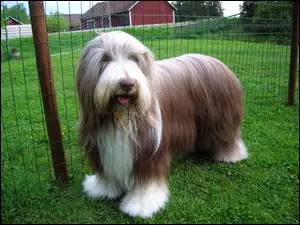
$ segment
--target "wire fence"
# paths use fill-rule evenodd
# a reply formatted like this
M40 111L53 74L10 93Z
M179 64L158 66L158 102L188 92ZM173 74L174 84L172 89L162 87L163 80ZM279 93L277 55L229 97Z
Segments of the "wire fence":
M292 18L292 4L288 2L257 2L247 1L246 10L231 16L216 15L214 8L208 4L204 8L205 16L195 2L180 15L180 9L164 1L157 2L147 1L107 2L101 3L88 1L72 2L68 1L52 2L44 2L45 18L48 34L49 46L55 89L62 138L70 180L78 179L90 171L78 141L76 125L78 117L78 106L75 89L75 76L79 55L84 46L100 32L106 32L112 30L123 30L135 36L153 51L157 59L163 59L187 53L199 53L215 57L221 60L237 75L245 90L245 117L250 119L253 114L261 114L270 107L275 106L286 107L291 56ZM24 25L31 24L30 17L26 20L20 6L17 15L11 16L12 11L1 2L1 41L1 153L2 187L6 196L15 197L25 194L33 193L38 190L49 190L54 179L54 175L44 109L37 68L32 30L24 30ZM296 104L299 96L296 94ZM22 19L26 21L21 24Z

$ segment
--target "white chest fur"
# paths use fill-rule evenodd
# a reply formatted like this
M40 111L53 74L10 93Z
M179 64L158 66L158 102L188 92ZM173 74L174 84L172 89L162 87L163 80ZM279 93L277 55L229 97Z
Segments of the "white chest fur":
M101 130L98 134L98 144L100 147L100 154L103 165L103 172L106 179L113 181L118 183L122 189L128 189L132 182L132 178L133 156L132 148L130 142L129 134L126 131L117 129L112 123L107 123Z

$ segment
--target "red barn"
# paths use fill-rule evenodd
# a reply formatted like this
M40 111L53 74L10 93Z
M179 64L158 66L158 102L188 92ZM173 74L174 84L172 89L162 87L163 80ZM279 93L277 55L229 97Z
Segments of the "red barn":
M175 23L175 10L177 10L174 6L167 1L106 1L95 4L94 6L84 13L81 19L82 29L88 29L108 27L128 26L145 25Z
M24 24L13 17L9 16L5 19L7 21L7 25L22 25Z

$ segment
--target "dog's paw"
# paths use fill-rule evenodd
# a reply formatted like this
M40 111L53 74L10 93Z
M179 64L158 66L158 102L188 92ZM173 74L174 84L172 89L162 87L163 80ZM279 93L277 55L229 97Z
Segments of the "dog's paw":
M110 199L114 199L120 196L122 193L121 189L116 185L113 183L105 181L104 179L96 175L88 175L90 176L86 176L84 181L83 182L83 190L87 195L88 196L92 198L99 198L106 199L104 198Z
M244 160L248 158L248 151L244 143L240 138L237 142L236 140L236 146L230 151L225 152L227 153L220 153L216 158L217 161L221 161L229 163L235 163Z
M163 209L165 205L168 200L168 186L165 184L153 184L143 187L135 187L132 191L127 193L122 200L120 206L120 210L132 217L150 218L157 212L161 209Z

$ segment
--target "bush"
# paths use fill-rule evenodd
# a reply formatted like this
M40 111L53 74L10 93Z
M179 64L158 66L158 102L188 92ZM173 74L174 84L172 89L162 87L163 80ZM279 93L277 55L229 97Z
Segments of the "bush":
M67 29L68 29L68 24L66 24L64 16L58 12L54 12L56 13L50 13L50 14L47 18L47 32L49 33L53 33L57 32L64 31Z

